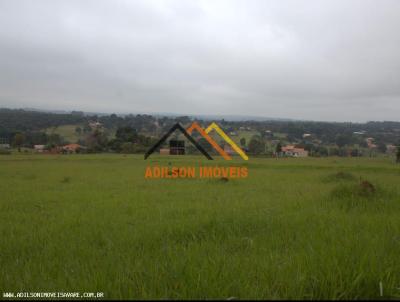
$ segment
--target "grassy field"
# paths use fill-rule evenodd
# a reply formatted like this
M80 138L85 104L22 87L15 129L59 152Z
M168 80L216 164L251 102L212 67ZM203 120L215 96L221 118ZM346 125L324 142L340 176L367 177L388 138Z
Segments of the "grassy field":
M81 125L63 125L61 126L53 127L45 129L46 134L50 135L53 134L57 134L64 138L67 142L72 143L77 143L80 138L84 138L84 134L78 135L76 132L76 127L84 127Z
M152 157L146 162L142 156L105 155L22 155L0 156L0 292L59 291L104 292L106 298L147 299L156 298L287 299L342 299L381 298L380 282L384 298L400 299L400 166L387 159L341 159L337 158L315 159L250 159L248 163L249 177L225 182L215 179L143 179L146 164L174 165L211 164L199 157ZM360 177L373 185L375 190L364 189L359 185ZM212 164L227 165L227 162L216 160ZM245 164L237 158L235 164Z
M78 134L76 131L76 128L79 127L83 128L83 125L75 124L77 125L64 125L55 127L51 127L44 130L46 134L50 135L53 134L57 134L61 136L66 142L71 143L76 143L81 139L85 139L86 135L85 133ZM107 129L105 130L104 130L106 135L110 139L114 138L116 130L112 129Z

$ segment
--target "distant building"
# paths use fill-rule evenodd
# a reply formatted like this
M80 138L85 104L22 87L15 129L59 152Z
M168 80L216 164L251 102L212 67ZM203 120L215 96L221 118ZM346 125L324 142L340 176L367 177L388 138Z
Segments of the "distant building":
M36 152L43 153L45 150L45 145L34 145L34 149Z
M64 145L62 148L62 150L67 153L78 153L81 149L85 149L86 148L80 145L75 143L76 144L72 144Z
M304 133L303 136L303 138L306 138L311 137L311 134L307 133Z
M9 144L3 143L5 144L0 144L0 149L10 149L10 144Z
M377 145L372 142L374 142L374 138L370 137L366 139L366 142L368 146L368 148L373 149L377 148Z
M391 145L387 145L387 153L390 154L395 154L397 150L397 147L395 145L389 144Z
M282 146L282 151L283 155L293 157L308 157L308 151L307 151L303 148L298 148L292 145L288 145L283 147Z
M269 130L265 130L264 134L266 136L264 137L271 138L273 137L273 133Z

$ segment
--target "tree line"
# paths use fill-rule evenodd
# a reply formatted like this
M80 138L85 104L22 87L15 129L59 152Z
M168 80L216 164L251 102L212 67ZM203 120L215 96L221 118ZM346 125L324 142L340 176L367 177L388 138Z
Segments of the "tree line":
M46 129L65 125L77 125L75 130L80 139L78 143L87 147L88 152L100 152L104 151L138 153L144 152L151 144L177 122L187 126L195 119L188 116L173 117L169 116L156 116L141 114L118 115L114 114L105 115L87 114L76 111L69 113L54 113L33 111L18 109L0 109L0 143L8 142L19 149L23 146L44 145L51 147L68 143L66 138L54 133L50 135ZM223 119L216 121L228 134L242 131L250 131L254 134L249 138L240 137L240 145L250 153L255 154L271 155L285 144L289 143L305 149L315 156L337 155L342 156L359 156L368 149L366 138L373 137L377 152L385 153L388 145L400 145L400 122L337 123L333 122L292 121L279 120L259 121L227 121ZM203 139L199 138L199 142L206 149L210 148L208 142ZM101 129L91 127L89 122L97 122L102 125ZM210 121L196 120L203 125L207 125ZM311 137L305 137L306 133Z

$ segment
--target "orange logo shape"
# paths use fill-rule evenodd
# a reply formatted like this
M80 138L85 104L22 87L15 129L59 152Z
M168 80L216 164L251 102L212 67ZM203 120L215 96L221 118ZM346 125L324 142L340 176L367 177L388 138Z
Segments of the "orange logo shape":
M200 134L200 135L204 137L220 155L226 160L231 160L232 158L205 132L197 122L193 122L191 126L185 130L191 135L193 131L193 130L197 130Z

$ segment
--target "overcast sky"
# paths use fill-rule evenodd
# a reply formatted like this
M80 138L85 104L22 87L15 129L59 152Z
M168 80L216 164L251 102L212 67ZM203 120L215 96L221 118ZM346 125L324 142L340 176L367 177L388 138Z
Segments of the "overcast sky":
M0 107L31 107L44 109L126 113L135 112L170 112L184 114L209 114L246 115L335 121L400 120L400 1L394 0L331 0L223 1L217 0L203 1L69 0L0 0Z

